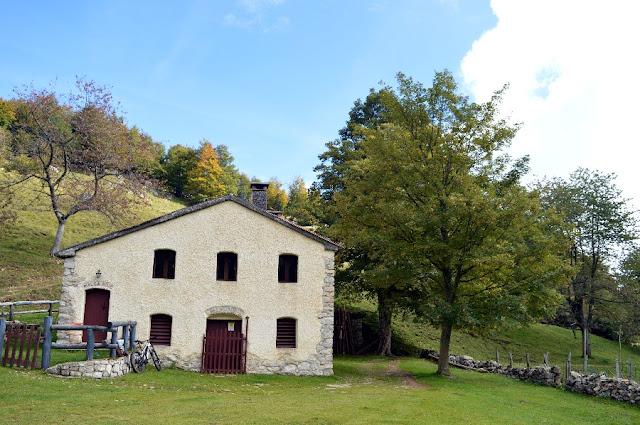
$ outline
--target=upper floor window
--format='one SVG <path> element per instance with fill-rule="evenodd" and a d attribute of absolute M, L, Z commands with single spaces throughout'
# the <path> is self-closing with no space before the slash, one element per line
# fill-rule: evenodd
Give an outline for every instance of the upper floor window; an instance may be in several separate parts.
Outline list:
<path fill-rule="evenodd" d="M 298 257 L 295 255 L 287 254 L 283 254 L 279 256 L 278 277 L 278 282 L 297 282 L 298 262 Z"/>
<path fill-rule="evenodd" d="M 150 339 L 151 343 L 155 345 L 171 345 L 171 337 L 172 317 L 168 315 L 162 314 L 156 314 L 151 316 Z"/>
<path fill-rule="evenodd" d="M 221 252 L 217 254 L 217 260 L 216 279 L 226 281 L 237 281 L 237 254 L 229 252 Z"/>
<path fill-rule="evenodd" d="M 175 279 L 175 264 L 176 252 L 172 250 L 156 250 L 154 255 L 153 278 Z"/>
<path fill-rule="evenodd" d="M 276 347 L 279 348 L 296 348 L 296 319 L 292 318 L 277 318 L 277 324 Z"/>

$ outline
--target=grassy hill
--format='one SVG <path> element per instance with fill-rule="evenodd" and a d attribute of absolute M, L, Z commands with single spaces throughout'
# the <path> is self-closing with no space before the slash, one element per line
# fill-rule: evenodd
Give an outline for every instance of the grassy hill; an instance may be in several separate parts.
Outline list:
<path fill-rule="evenodd" d="M 0 228 L 0 302 L 8 301 L 44 299 L 58 299 L 60 295 L 63 261 L 49 256 L 49 252 L 57 227 L 56 219 L 44 198 L 32 203 L 24 194 L 19 196 L 18 202 L 23 205 L 30 203 L 17 212 L 17 220 Z M 80 213 L 70 218 L 66 227 L 62 247 L 68 246 L 123 228 L 127 227 L 176 210 L 185 206 L 177 202 L 154 196 L 150 194 L 147 199 L 148 204 L 137 209 L 131 218 L 114 226 L 106 217 L 94 212 Z"/>
<path fill-rule="evenodd" d="M 469 355 L 478 360 L 496 360 L 496 349 L 498 349 L 501 364 L 509 364 L 509 353 L 513 354 L 514 364 L 522 366 L 526 365 L 526 354 L 529 353 L 531 365 L 542 365 L 544 352 L 549 352 L 549 363 L 564 366 L 570 351 L 572 355 L 573 370 L 582 370 L 581 338 L 578 330 L 575 336 L 571 330 L 551 325 L 533 324 L 519 329 L 502 329 L 489 335 L 478 335 L 466 333 L 458 330 L 453 332 L 451 343 L 451 354 Z M 393 351 L 398 354 L 417 356 L 422 349 L 438 350 L 440 331 L 429 325 L 415 320 L 413 316 L 406 314 L 394 317 L 392 340 Z M 589 372 L 604 371 L 610 376 L 615 373 L 615 359 L 620 356 L 618 342 L 592 335 L 592 350 L 593 358 L 589 359 Z M 377 315 L 374 304 L 363 301 L 350 306 L 350 312 L 363 315 L 363 321 L 370 334 L 377 331 Z M 640 379 L 640 349 L 622 345 L 623 370 L 626 375 L 626 360 L 631 357 L 636 379 Z"/>

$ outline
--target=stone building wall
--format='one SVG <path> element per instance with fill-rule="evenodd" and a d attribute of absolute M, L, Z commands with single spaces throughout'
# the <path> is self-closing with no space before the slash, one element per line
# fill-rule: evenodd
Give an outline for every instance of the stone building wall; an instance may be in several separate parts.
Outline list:
<path fill-rule="evenodd" d="M 110 292 L 108 321 L 137 321 L 137 339 L 149 339 L 151 316 L 157 314 L 172 316 L 171 345 L 155 347 L 161 358 L 179 368 L 200 371 L 203 338 L 209 320 L 242 320 L 242 333 L 249 317 L 247 373 L 332 374 L 333 293 L 333 248 L 322 240 L 315 240 L 269 216 L 265 216 L 235 202 L 223 202 L 154 225 L 66 253 L 58 324 L 83 323 L 86 294 L 89 289 L 100 289 Z M 152 273 L 155 252 L 158 248 L 176 251 L 174 279 L 153 278 Z M 276 326 L 278 317 L 296 319 L 296 348 L 276 348 Z M 220 252 L 231 252 L 237 255 L 237 281 L 216 280 L 216 255 Z M 298 256 L 298 274 L 296 282 L 278 282 L 278 256 L 283 254 Z M 59 331 L 58 342 L 76 343 L 82 337 L 80 332 L 69 333 Z"/>

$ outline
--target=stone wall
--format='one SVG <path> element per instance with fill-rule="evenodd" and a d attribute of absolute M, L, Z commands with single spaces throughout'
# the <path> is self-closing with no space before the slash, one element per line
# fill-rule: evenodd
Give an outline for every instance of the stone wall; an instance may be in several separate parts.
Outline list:
<path fill-rule="evenodd" d="M 47 369 L 46 373 L 53 375 L 64 377 L 72 377 L 79 378 L 83 377 L 99 379 L 108 378 L 113 378 L 121 376 L 131 371 L 127 356 L 114 359 L 107 359 L 64 363 L 53 366 Z"/>
<path fill-rule="evenodd" d="M 572 372 L 565 382 L 565 389 L 573 392 L 587 394 L 599 397 L 609 398 L 620 401 L 636 405 L 640 405 L 640 384 L 627 379 L 617 378 L 608 378 L 602 374 L 585 375 L 576 372 Z"/>
<path fill-rule="evenodd" d="M 449 361 L 476 370 L 499 374 L 524 381 L 526 381 L 545 386 L 556 387 L 561 386 L 561 369 L 557 366 L 547 367 L 549 366 L 540 366 L 527 368 L 525 367 L 513 367 L 502 365 L 494 361 L 484 361 L 486 362 L 477 361 L 468 356 L 459 356 L 451 355 Z"/>

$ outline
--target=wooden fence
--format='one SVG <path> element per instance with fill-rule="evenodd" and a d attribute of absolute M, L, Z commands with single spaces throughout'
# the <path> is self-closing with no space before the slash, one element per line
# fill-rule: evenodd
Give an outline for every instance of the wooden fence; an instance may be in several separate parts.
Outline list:
<path fill-rule="evenodd" d="M 27 301 L 5 302 L 0 303 L 0 317 L 9 316 L 9 321 L 13 321 L 16 315 L 38 313 L 46 313 L 51 317 L 53 313 L 59 311 L 53 309 L 53 304 L 58 304 L 61 302 L 58 300 L 38 300 L 36 301 Z M 48 309 L 30 310 L 16 310 L 16 306 L 24 306 L 27 305 L 48 305 Z M 8 307 L 9 311 L 4 310 Z"/>
<path fill-rule="evenodd" d="M 31 368 L 35 368 L 38 350 L 40 342 L 41 332 L 38 325 L 6 323 L 6 319 L 0 318 L 0 354 L 2 366 Z"/>
<path fill-rule="evenodd" d="M 94 353 L 95 349 L 110 349 L 110 357 L 116 357 L 116 350 L 118 347 L 118 337 L 119 329 L 122 328 L 121 336 L 124 341 L 124 345 L 125 350 L 131 349 L 135 346 L 136 328 L 137 322 L 133 321 L 108 322 L 107 326 L 87 325 L 52 325 L 52 316 L 47 316 L 44 320 L 42 356 L 42 369 L 46 369 L 50 366 L 51 354 L 51 349 L 79 349 L 86 350 L 86 360 L 93 360 Z M 52 343 L 52 330 L 77 331 L 82 331 L 86 332 L 87 340 L 85 343 L 72 344 L 58 343 Z M 98 331 L 107 332 L 112 333 L 110 338 L 96 343 L 94 333 Z"/>

